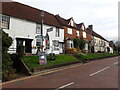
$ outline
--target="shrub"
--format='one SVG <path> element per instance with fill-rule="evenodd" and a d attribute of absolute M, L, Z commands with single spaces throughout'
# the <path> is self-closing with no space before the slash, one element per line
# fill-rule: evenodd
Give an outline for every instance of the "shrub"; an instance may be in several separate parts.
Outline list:
<path fill-rule="evenodd" d="M 83 53 L 87 53 L 87 50 L 82 50 L 81 52 Z"/>
<path fill-rule="evenodd" d="M 78 54 L 79 53 L 82 51 L 78 48 L 76 48 Z"/>
<path fill-rule="evenodd" d="M 18 66 L 19 62 L 19 58 L 18 54 L 10 54 L 10 57 L 13 63 L 13 68 L 19 67 Z"/>
<path fill-rule="evenodd" d="M 75 48 L 68 48 L 67 50 L 66 48 L 66 53 L 71 54 L 76 54 L 77 53 L 77 49 Z"/>
<path fill-rule="evenodd" d="M 79 40 L 80 39 L 76 38 L 72 41 L 74 42 L 74 46 L 75 48 L 79 48 L 80 42 L 79 44 Z"/>
<path fill-rule="evenodd" d="M 14 75 L 15 71 L 12 66 L 13 63 L 11 59 L 9 54 L 7 53 L 8 49 L 12 43 L 12 38 L 8 36 L 8 34 L 3 31 L 2 32 L 2 73 L 3 77 L 2 75 L 2 80 L 5 81 L 13 79 L 13 75 L 14 77 L 13 73 Z"/>
<path fill-rule="evenodd" d="M 74 47 L 77 48 L 81 49 L 82 51 L 85 47 L 85 43 L 86 44 L 85 40 L 83 38 L 77 39 L 79 38 L 75 38 L 73 41 L 74 43 Z"/>
<path fill-rule="evenodd" d="M 81 37 L 79 41 L 80 42 L 79 47 L 82 51 L 85 47 L 85 43 L 86 45 L 85 39 L 84 41 Z"/>
<path fill-rule="evenodd" d="M 25 47 L 23 45 L 19 45 L 18 52 L 18 54 L 19 58 L 23 56 L 24 55 L 24 51 Z"/>
<path fill-rule="evenodd" d="M 12 38 L 8 36 L 8 34 L 3 31 L 2 32 L 2 70 L 4 71 L 8 70 L 9 66 L 10 68 L 12 64 L 9 54 L 7 52 L 9 47 L 12 43 Z"/>

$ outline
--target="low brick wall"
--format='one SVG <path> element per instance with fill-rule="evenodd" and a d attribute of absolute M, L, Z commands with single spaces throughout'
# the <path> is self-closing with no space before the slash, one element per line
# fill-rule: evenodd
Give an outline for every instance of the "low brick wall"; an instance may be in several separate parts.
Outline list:
<path fill-rule="evenodd" d="M 59 67 L 73 64 L 80 63 L 86 63 L 90 61 L 103 59 L 106 58 L 115 57 L 120 55 L 116 55 L 114 56 L 110 56 L 99 58 L 92 59 L 88 59 L 82 62 L 82 60 L 79 60 L 75 62 L 71 62 L 62 64 L 55 65 L 44 67 L 33 68 L 32 71 L 33 72 L 37 72 L 45 70 Z"/>
<path fill-rule="evenodd" d="M 79 63 L 81 62 L 79 61 L 75 61 L 77 62 L 72 62 L 61 64 L 55 65 L 44 67 L 33 68 L 33 72 L 38 72 L 44 70 L 55 68 L 68 65 Z"/>

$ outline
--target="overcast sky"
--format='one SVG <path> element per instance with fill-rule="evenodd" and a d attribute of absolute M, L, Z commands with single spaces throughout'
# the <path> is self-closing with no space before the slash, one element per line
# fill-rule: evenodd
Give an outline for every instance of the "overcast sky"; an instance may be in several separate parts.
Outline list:
<path fill-rule="evenodd" d="M 93 30 L 99 34 L 101 35 L 108 40 L 112 40 L 116 41 L 118 38 L 118 1 L 120 0 L 14 0 L 31 6 L 39 9 L 44 10 L 51 13 L 55 15 L 58 14 L 62 17 L 67 19 L 71 17 L 73 17 L 73 18 L 76 23 L 79 23 L 84 22 L 85 26 L 87 27 L 87 26 L 92 24 L 93 26 Z"/>

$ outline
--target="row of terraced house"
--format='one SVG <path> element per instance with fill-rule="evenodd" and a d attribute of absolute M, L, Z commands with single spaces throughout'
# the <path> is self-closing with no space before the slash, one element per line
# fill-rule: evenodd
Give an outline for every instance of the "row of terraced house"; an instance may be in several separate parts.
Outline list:
<path fill-rule="evenodd" d="M 67 48 L 74 48 L 74 44 L 73 39 L 82 37 L 86 42 L 85 48 L 86 52 L 92 50 L 88 47 L 92 47 L 94 52 L 102 51 L 107 52 L 107 48 L 111 49 L 110 50 L 110 53 L 113 53 L 113 49 L 109 46 L 109 41 L 108 41 L 100 35 L 96 33 L 93 29 L 93 25 L 89 25 L 88 27 L 85 26 L 83 22 L 79 24 L 76 24 L 73 18 L 65 19 L 59 16 L 59 13 L 58 15 L 54 15 L 48 12 L 26 5 L 16 2 L 2 2 L 2 13 L 0 14 L 1 16 L 1 23 L 0 25 L 6 33 L 7 33 L 12 37 L 13 41 L 12 45 L 9 48 L 9 53 L 17 53 L 18 51 L 19 46 L 21 43 L 24 47 L 25 45 L 25 53 L 37 54 L 37 47 L 39 47 L 40 46 L 42 41 L 41 37 L 39 37 L 41 34 L 41 30 L 43 30 L 43 39 L 43 50 L 48 54 L 52 52 L 56 54 L 64 53 L 64 49 Z M 43 23 L 43 25 L 41 25 L 42 22 L 42 18 L 41 13 L 44 12 Z M 43 29 L 40 28 L 43 27 Z"/>

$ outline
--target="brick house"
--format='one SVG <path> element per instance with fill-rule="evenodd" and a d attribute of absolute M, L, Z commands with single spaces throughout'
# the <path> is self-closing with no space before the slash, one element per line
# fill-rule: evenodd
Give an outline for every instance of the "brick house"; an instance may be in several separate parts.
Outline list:
<path fill-rule="evenodd" d="M 77 24 L 75 23 L 73 18 L 67 19 L 65 19 L 61 17 L 58 15 L 55 16 L 63 27 L 64 29 L 64 39 L 65 43 L 64 41 L 65 45 L 65 48 L 74 48 L 74 46 L 73 39 L 78 38 L 84 38 L 82 39 L 87 40 L 86 28 L 85 27 L 84 23 Z M 86 45 L 86 50 L 88 50 L 87 43 Z"/>

